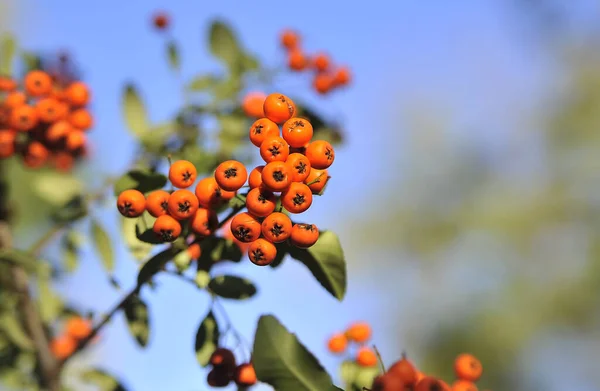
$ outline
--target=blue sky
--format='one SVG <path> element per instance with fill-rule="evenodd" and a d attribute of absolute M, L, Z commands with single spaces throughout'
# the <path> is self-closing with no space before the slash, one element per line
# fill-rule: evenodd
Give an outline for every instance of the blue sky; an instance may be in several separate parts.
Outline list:
<path fill-rule="evenodd" d="M 93 91 L 96 126 L 91 135 L 96 168 L 111 176 L 127 169 L 134 141 L 125 130 L 120 114 L 120 91 L 125 80 L 139 85 L 155 122 L 167 119 L 180 104 L 178 84 L 165 63 L 161 36 L 152 31 L 149 21 L 154 10 L 165 9 L 173 19 L 172 33 L 181 45 L 184 77 L 220 68 L 210 56 L 206 44 L 206 22 L 218 17 L 231 23 L 246 47 L 272 66 L 283 61 L 276 40 L 281 29 L 290 27 L 301 31 L 307 51 L 327 50 L 337 62 L 350 65 L 355 78 L 351 87 L 324 100 L 306 88 L 309 81 L 298 76 L 281 85 L 293 89 L 293 94 L 307 98 L 324 113 L 341 122 L 348 134 L 349 143 L 338 151 L 331 187 L 308 214 L 318 226 L 338 231 L 346 250 L 350 275 L 348 299 L 341 304 L 330 298 L 311 278 L 306 270 L 292 261 L 276 272 L 246 264 L 225 269 L 254 279 L 261 288 L 257 298 L 249 302 L 225 304 L 235 325 L 251 340 L 258 315 L 273 312 L 299 336 L 334 375 L 339 361 L 329 356 L 324 347 L 325 336 L 357 319 L 369 319 L 375 326 L 376 340 L 385 359 L 392 360 L 397 344 L 387 342 L 397 339 L 401 332 L 387 329 L 382 298 L 397 287 L 415 285 L 413 270 L 398 270 L 398 279 L 380 286 L 381 270 L 368 270 L 369 258 L 375 253 L 367 244 L 349 240 L 353 218 L 380 210 L 356 205 L 375 205 L 402 182 L 393 174 L 400 171 L 408 116 L 422 107 L 438 107 L 436 114 L 447 113 L 456 136 L 498 141 L 497 147 L 502 149 L 502 136 L 509 137 L 521 114 L 529 110 L 549 71 L 543 65 L 545 57 L 532 46 L 515 45 L 520 39 L 511 14 L 497 2 L 465 1 L 448 6 L 426 2 L 328 2 L 310 0 L 297 3 L 268 1 L 248 2 L 225 0 L 216 2 L 116 1 L 91 2 L 22 0 L 12 27 L 26 48 L 49 51 L 62 48 L 72 51 Z M 120 315 L 103 334 L 103 342 L 81 358 L 83 362 L 102 362 L 103 367 L 123 378 L 133 391 L 161 389 L 192 391 L 205 389 L 204 374 L 196 364 L 192 345 L 196 329 L 207 308 L 206 296 L 166 275 L 157 291 L 144 291 L 143 297 L 151 303 L 152 337 L 147 352 L 140 352 L 128 335 Z M 109 309 L 120 295 L 109 288 L 99 263 L 91 252 L 86 255 L 82 267 L 63 287 L 81 308 Z M 134 284 L 136 268 L 123 247 L 118 245 L 118 277 L 125 288 Z M 110 207 L 99 216 L 119 244 L 118 220 Z M 387 179 L 390 183 L 374 193 L 357 193 L 363 180 L 377 185 Z M 395 256 L 383 250 L 375 255 L 391 259 Z M 484 125 L 485 132 L 464 131 Z"/>

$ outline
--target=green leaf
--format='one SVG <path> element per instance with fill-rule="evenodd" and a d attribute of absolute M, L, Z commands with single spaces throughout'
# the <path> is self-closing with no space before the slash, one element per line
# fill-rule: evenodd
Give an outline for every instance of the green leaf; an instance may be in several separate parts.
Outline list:
<path fill-rule="evenodd" d="M 258 59 L 254 56 L 246 53 L 243 57 L 242 60 L 242 66 L 245 71 L 257 71 L 260 67 L 260 65 Z"/>
<path fill-rule="evenodd" d="M 95 248 L 98 253 L 105 268 L 108 272 L 112 272 L 114 269 L 114 253 L 111 240 L 107 233 L 95 219 L 91 219 L 91 237 Z"/>
<path fill-rule="evenodd" d="M 209 38 L 210 51 L 213 55 L 223 61 L 228 66 L 231 68 L 235 67 L 243 53 L 242 53 L 237 40 L 233 32 L 228 25 L 220 21 L 215 21 L 210 25 Z"/>
<path fill-rule="evenodd" d="M 81 234 L 76 231 L 71 230 L 63 237 L 62 242 L 62 247 L 63 263 L 65 268 L 68 272 L 72 272 L 76 270 L 79 264 L 79 249 L 84 239 L 82 238 Z"/>
<path fill-rule="evenodd" d="M 183 272 L 188 269 L 191 264 L 192 259 L 190 254 L 188 250 L 186 249 L 182 251 L 181 251 L 174 256 L 173 261 L 176 267 L 179 272 Z"/>
<path fill-rule="evenodd" d="M 145 216 L 143 215 L 136 219 L 122 217 L 122 232 L 125 243 L 133 257 L 137 260 L 140 261 L 146 258 L 150 253 L 152 251 L 153 245 L 140 240 L 137 235 L 138 226 L 140 225 Z"/>
<path fill-rule="evenodd" d="M 167 182 L 167 178 L 165 175 L 147 170 L 134 169 L 128 172 L 116 181 L 114 187 L 114 193 L 116 197 L 122 192 L 129 189 L 135 189 L 143 193 L 146 193 L 151 191 L 160 189 L 165 186 Z"/>
<path fill-rule="evenodd" d="M 253 362 L 256 373 L 259 380 L 270 385 L 277 390 L 318 391 L 336 390 L 331 378 L 319 362 L 297 338 L 294 334 L 290 333 L 273 315 L 264 315 L 259 318 L 253 349 Z"/>
<path fill-rule="evenodd" d="M 246 202 L 246 195 L 242 194 L 236 194 L 228 203 L 229 208 L 237 209 L 242 207 L 245 206 Z"/>
<path fill-rule="evenodd" d="M 45 324 L 50 324 L 59 317 L 64 308 L 61 298 L 53 291 L 49 280 L 51 279 L 40 277 L 38 279 L 39 299 L 39 308 L 42 319 Z"/>
<path fill-rule="evenodd" d="M 282 243 L 276 243 L 275 246 L 277 250 L 277 253 L 275 258 L 271 264 L 269 266 L 273 268 L 276 268 L 282 264 L 285 257 L 289 252 L 289 246 L 286 241 Z"/>
<path fill-rule="evenodd" d="M 137 284 L 140 286 L 148 282 L 161 270 L 162 270 L 166 263 L 172 259 L 176 253 L 171 247 L 157 254 L 150 259 L 143 265 L 138 274 L 137 280 Z"/>
<path fill-rule="evenodd" d="M 142 347 L 146 347 L 149 339 L 150 330 L 149 329 L 149 324 L 148 307 L 137 294 L 129 299 L 124 307 L 124 311 L 130 333 L 134 336 L 138 344 Z"/>
<path fill-rule="evenodd" d="M 217 348 L 219 344 L 219 337 L 220 335 L 217 321 L 212 311 L 209 312 L 200 324 L 195 337 L 195 350 L 198 363 L 203 367 L 207 367 L 209 363 L 210 357 Z"/>
<path fill-rule="evenodd" d="M 302 262 L 325 289 L 340 301 L 344 298 L 347 286 L 347 280 L 346 263 L 341 245 L 338 236 L 330 231 L 322 231 L 317 242 L 313 246 L 308 249 L 300 249 L 290 246 L 288 251 L 292 257 Z"/>
<path fill-rule="evenodd" d="M 202 75 L 196 77 L 189 82 L 186 88 L 191 91 L 201 91 L 209 89 L 215 86 L 219 81 L 219 79 L 211 75 Z"/>
<path fill-rule="evenodd" d="M 148 130 L 150 126 L 148 116 L 145 106 L 137 91 L 136 87 L 132 84 L 128 84 L 125 88 L 122 99 L 122 108 L 125 121 L 128 128 L 134 136 L 140 136 Z"/>
<path fill-rule="evenodd" d="M 103 370 L 97 369 L 94 369 L 85 371 L 81 375 L 81 380 L 86 383 L 90 383 L 95 385 L 102 391 L 126 391 L 125 387 L 114 377 Z"/>
<path fill-rule="evenodd" d="M 143 134 L 139 137 L 139 140 L 144 147 L 148 152 L 153 153 L 158 155 L 162 155 L 165 150 L 165 145 L 170 136 L 174 134 L 176 130 L 175 124 L 171 122 L 160 124 L 161 125 L 154 126 L 147 132 Z"/>
<path fill-rule="evenodd" d="M 87 207 L 87 203 L 82 195 L 76 195 L 71 199 L 61 206 L 53 210 L 50 217 L 57 223 L 61 223 L 64 224 L 74 222 L 86 216 L 88 211 Z"/>
<path fill-rule="evenodd" d="M 221 80 L 213 86 L 212 91 L 215 99 L 219 101 L 224 100 L 234 100 L 239 94 L 243 86 L 241 78 L 235 75 L 230 75 L 230 77 Z"/>
<path fill-rule="evenodd" d="M 180 69 L 180 61 L 179 50 L 177 45 L 175 41 L 171 41 L 167 43 L 167 52 L 169 64 L 173 70 L 177 70 L 176 71 Z"/>
<path fill-rule="evenodd" d="M 0 249 L 0 262 L 8 263 L 14 265 L 18 265 L 30 272 L 35 272 L 38 268 L 38 262 L 36 258 L 26 251 L 16 249 Z"/>
<path fill-rule="evenodd" d="M 25 66 L 25 72 L 30 72 L 28 71 L 40 69 L 42 68 L 42 60 L 40 56 L 35 53 L 29 52 L 23 52 L 21 56 L 24 64 Z"/>
<path fill-rule="evenodd" d="M 83 194 L 84 186 L 82 182 L 71 176 L 55 173 L 49 173 L 38 176 L 33 183 L 33 189 L 39 197 L 52 206 L 62 206 L 75 197 Z"/>
<path fill-rule="evenodd" d="M 247 299 L 252 297 L 257 293 L 257 289 L 251 281 L 240 277 L 228 275 L 220 275 L 211 279 L 208 286 L 213 293 L 223 298 L 241 300 Z"/>
<path fill-rule="evenodd" d="M 22 349 L 27 350 L 31 350 L 34 348 L 33 343 L 29 337 L 26 333 L 22 328 L 17 318 L 8 313 L 5 313 L 0 316 L 0 329 L 2 329 L 8 338 L 17 346 Z"/>
<path fill-rule="evenodd" d="M 12 75 L 12 68 L 16 51 L 16 42 L 14 38 L 11 34 L 5 33 L 0 37 L 0 74 L 5 76 Z"/>

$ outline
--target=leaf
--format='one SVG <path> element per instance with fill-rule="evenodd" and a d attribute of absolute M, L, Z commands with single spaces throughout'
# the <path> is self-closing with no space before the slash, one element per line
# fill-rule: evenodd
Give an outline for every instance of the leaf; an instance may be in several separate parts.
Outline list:
<path fill-rule="evenodd" d="M 140 286 L 148 282 L 165 266 L 167 262 L 173 258 L 176 253 L 171 247 L 157 254 L 150 259 L 143 265 L 138 274 L 137 280 L 137 284 Z"/>
<path fill-rule="evenodd" d="M 219 81 L 219 79 L 211 75 L 202 75 L 198 76 L 191 80 L 187 86 L 187 89 L 191 91 L 201 91 L 209 89 L 215 86 Z"/>
<path fill-rule="evenodd" d="M 146 258 L 150 253 L 152 251 L 153 245 L 140 240 L 137 235 L 138 224 L 146 217 L 143 215 L 136 219 L 122 217 L 122 232 L 125 243 L 133 257 L 137 260 L 140 261 Z"/>
<path fill-rule="evenodd" d="M 33 183 L 33 189 L 39 197 L 40 197 L 49 204 L 53 206 L 62 206 L 75 197 L 83 194 L 84 186 L 82 182 L 70 176 L 54 173 L 49 173 L 38 176 Z"/>
<path fill-rule="evenodd" d="M 136 87 L 132 84 L 127 84 L 124 89 L 122 100 L 122 108 L 125 121 L 128 128 L 134 136 L 140 136 L 148 130 L 150 126 L 146 108 L 137 91 Z"/>
<path fill-rule="evenodd" d="M 19 322 L 15 317 L 8 313 L 5 313 L 0 316 L 0 329 L 2 329 L 8 338 L 17 346 L 22 349 L 28 350 L 32 350 L 34 348 L 33 343 L 29 337 L 26 333 L 22 328 Z"/>
<path fill-rule="evenodd" d="M 0 262 L 3 262 L 21 266 L 25 269 L 30 272 L 35 272 L 38 268 L 38 262 L 36 258 L 26 251 L 16 249 L 0 249 Z"/>
<path fill-rule="evenodd" d="M 331 378 L 319 362 L 295 336 L 291 333 L 272 315 L 262 315 L 259 320 L 253 347 L 253 362 L 256 373 L 259 380 L 270 385 L 277 390 L 316 391 L 336 390 Z"/>
<path fill-rule="evenodd" d="M 273 268 L 276 268 L 282 264 L 283 260 L 285 257 L 289 252 L 289 248 L 290 246 L 285 242 L 281 243 L 276 243 L 275 245 L 277 252 L 275 259 L 273 261 L 269 266 Z"/>
<path fill-rule="evenodd" d="M 124 307 L 124 311 L 130 333 L 134 336 L 138 344 L 142 347 L 146 347 L 149 339 L 149 323 L 148 308 L 144 301 L 137 295 L 134 295 L 128 300 Z"/>
<path fill-rule="evenodd" d="M 170 136 L 174 134 L 176 129 L 175 123 L 170 122 L 151 127 L 149 131 L 143 134 L 139 138 L 139 140 L 144 147 L 148 152 L 153 153 L 158 155 L 162 155 L 165 150 L 165 145 Z"/>
<path fill-rule="evenodd" d="M 116 181 L 114 187 L 114 193 L 116 197 L 122 192 L 129 189 L 135 189 L 143 193 L 146 193 L 151 191 L 160 189 L 165 186 L 167 182 L 167 178 L 165 175 L 147 170 L 134 169 L 128 172 Z"/>
<path fill-rule="evenodd" d="M 97 369 L 94 369 L 85 371 L 81 375 L 81 380 L 86 383 L 90 383 L 95 385 L 102 391 L 126 391 L 125 387 L 114 377 L 103 370 Z"/>
<path fill-rule="evenodd" d="M 254 56 L 246 53 L 243 57 L 242 60 L 242 65 L 244 70 L 247 71 L 257 71 L 260 67 L 260 65 L 258 59 Z"/>
<path fill-rule="evenodd" d="M 212 311 L 209 312 L 200 324 L 195 337 L 195 350 L 198 363 L 203 367 L 207 367 L 209 363 L 210 357 L 217 348 L 219 344 L 219 337 L 220 335 L 217 321 Z"/>
<path fill-rule="evenodd" d="M 111 240 L 107 233 L 95 219 L 91 219 L 91 237 L 95 248 L 98 253 L 105 268 L 108 272 L 112 272 L 114 269 L 114 253 Z"/>
<path fill-rule="evenodd" d="M 28 72 L 32 70 L 41 69 L 42 67 L 42 60 L 40 56 L 35 53 L 29 52 L 23 52 L 21 56 L 25 66 L 25 72 Z"/>
<path fill-rule="evenodd" d="M 305 264 L 320 284 L 330 293 L 336 298 L 341 301 L 345 296 L 347 285 L 347 280 L 346 263 L 341 245 L 338 236 L 330 231 L 322 231 L 317 242 L 313 246 L 308 249 L 301 249 L 289 246 L 289 255 Z"/>
<path fill-rule="evenodd" d="M 257 293 L 257 289 L 251 281 L 240 277 L 228 275 L 220 275 L 211 279 L 208 286 L 212 292 L 221 297 L 229 299 L 244 300 L 252 297 Z"/>
<path fill-rule="evenodd" d="M 177 44 L 173 41 L 171 41 L 167 43 L 167 52 L 169 64 L 173 70 L 179 70 L 180 68 L 180 61 L 179 50 Z"/>
<path fill-rule="evenodd" d="M 61 224 L 70 223 L 79 220 L 87 215 L 87 203 L 82 195 L 77 195 L 68 201 L 63 205 L 59 207 L 54 209 L 51 214 L 51 218 L 57 223 L 63 223 Z"/>
<path fill-rule="evenodd" d="M 64 308 L 63 303 L 59 296 L 52 290 L 49 278 L 38 277 L 39 300 L 39 308 L 42 319 L 45 324 L 50 324 L 59 317 Z"/>
<path fill-rule="evenodd" d="M 72 272 L 76 270 L 79 264 L 79 248 L 83 241 L 83 239 L 77 231 L 71 230 L 63 238 L 62 243 L 62 247 L 63 263 L 65 268 L 68 272 Z"/>
<path fill-rule="evenodd" d="M 12 74 L 12 67 L 14 59 L 16 52 L 16 42 L 14 38 L 11 34 L 5 33 L 0 38 L 0 75 L 8 76 Z"/>
<path fill-rule="evenodd" d="M 232 68 L 236 66 L 242 55 L 241 49 L 233 32 L 228 25 L 220 21 L 215 21 L 210 25 L 209 36 L 209 40 L 210 50 L 213 55 L 223 61 L 228 67 Z"/>

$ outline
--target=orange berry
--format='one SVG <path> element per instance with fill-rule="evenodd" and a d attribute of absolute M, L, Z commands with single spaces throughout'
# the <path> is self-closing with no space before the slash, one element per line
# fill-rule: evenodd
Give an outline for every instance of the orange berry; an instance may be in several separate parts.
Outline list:
<path fill-rule="evenodd" d="M 262 238 L 260 238 L 249 244 L 248 250 L 248 256 L 251 262 L 259 266 L 264 266 L 268 265 L 273 262 L 277 254 L 277 250 L 274 244 Z"/>
<path fill-rule="evenodd" d="M 264 103 L 263 108 L 266 117 L 275 123 L 280 124 L 286 121 L 294 116 L 296 112 L 296 108 L 294 102 L 288 97 L 282 94 L 278 93 L 274 93 L 267 96 Z"/>
<path fill-rule="evenodd" d="M 458 380 L 453 383 L 452 387 L 452 391 L 478 391 L 478 388 L 475 383 L 465 380 Z"/>
<path fill-rule="evenodd" d="M 83 339 L 87 337 L 91 334 L 92 330 L 92 324 L 90 320 L 77 316 L 69 318 L 67 322 L 65 328 L 66 333 L 73 338 L 77 340 Z"/>
<path fill-rule="evenodd" d="M 134 189 L 129 189 L 131 190 L 126 190 L 121 193 L 120 194 L 117 199 L 117 207 L 119 211 L 123 216 L 131 218 L 140 216 L 144 211 L 146 207 L 146 200 L 143 194 L 139 191 Z"/>
<path fill-rule="evenodd" d="M 313 62 L 313 66 L 314 66 L 316 70 L 321 72 L 325 71 L 329 68 L 330 64 L 330 60 L 328 55 L 324 53 L 319 53 L 314 57 Z"/>
<path fill-rule="evenodd" d="M 77 344 L 76 340 L 67 334 L 62 335 L 52 339 L 49 346 L 52 353 L 56 359 L 60 360 L 64 360 L 73 354 L 77 348 Z"/>
<path fill-rule="evenodd" d="M 50 76 L 45 72 L 38 70 L 34 70 L 27 73 L 24 80 L 24 84 L 26 92 L 29 96 L 35 97 L 39 97 L 50 94 L 52 90 L 52 80 Z"/>
<path fill-rule="evenodd" d="M 249 213 L 257 217 L 264 217 L 270 214 L 275 210 L 276 204 L 277 199 L 273 193 L 263 188 L 258 187 L 249 191 L 246 197 L 246 206 Z"/>
<path fill-rule="evenodd" d="M 292 169 L 288 163 L 281 161 L 273 161 L 264 166 L 261 173 L 262 186 L 269 190 L 277 192 L 286 190 L 291 183 L 291 179 L 293 174 Z"/>
<path fill-rule="evenodd" d="M 356 359 L 357 365 L 364 367 L 374 367 L 377 363 L 377 357 L 375 353 L 371 348 L 365 347 L 361 347 L 357 352 Z"/>
<path fill-rule="evenodd" d="M 7 158 L 13 155 L 15 148 L 15 143 L 16 135 L 14 131 L 6 129 L 2 129 L 4 130 L 0 130 L 0 158 Z"/>
<path fill-rule="evenodd" d="M 451 391 L 450 387 L 446 383 L 441 380 L 434 377 L 427 376 L 419 381 L 413 391 Z"/>
<path fill-rule="evenodd" d="M 333 76 L 333 82 L 335 86 L 342 86 L 346 85 L 350 83 L 351 77 L 349 69 L 346 67 L 339 67 L 335 72 Z"/>
<path fill-rule="evenodd" d="M 288 146 L 298 148 L 304 146 L 310 142 L 313 136 L 313 127 L 309 121 L 303 118 L 294 117 L 288 120 L 283 124 L 282 129 L 282 133 L 283 139 L 290 145 Z"/>
<path fill-rule="evenodd" d="M 318 240 L 319 236 L 319 231 L 316 225 L 312 224 L 296 223 L 292 228 L 290 237 L 290 241 L 292 245 L 296 247 L 305 249 L 310 247 L 314 245 Z"/>
<path fill-rule="evenodd" d="M 13 91 L 8 94 L 7 94 L 2 103 L 5 106 L 9 108 L 14 108 L 23 105 L 27 102 L 27 98 L 25 94 L 23 92 L 19 91 Z"/>
<path fill-rule="evenodd" d="M 235 196 L 235 191 L 226 191 L 220 188 L 214 177 L 208 177 L 199 181 L 195 189 L 195 194 L 199 201 L 199 205 L 205 208 L 215 208 L 224 204 Z"/>
<path fill-rule="evenodd" d="M 83 131 L 74 129 L 66 135 L 66 146 L 68 150 L 74 151 L 84 147 L 86 142 L 87 138 Z"/>
<path fill-rule="evenodd" d="M 396 362 L 388 369 L 388 373 L 392 373 L 402 380 L 407 386 L 414 387 L 419 381 L 417 369 L 414 366 L 407 358 L 403 357 L 402 359 Z"/>
<path fill-rule="evenodd" d="M 203 237 L 210 236 L 218 227 L 218 217 L 216 213 L 212 210 L 204 208 L 198 208 L 191 220 L 190 225 L 191 229 L 198 236 Z"/>
<path fill-rule="evenodd" d="M 364 343 L 368 341 L 371 337 L 372 332 L 370 327 L 368 323 L 364 322 L 355 322 L 346 330 L 346 334 L 349 340 L 358 343 Z"/>
<path fill-rule="evenodd" d="M 245 184 L 248 175 L 245 166 L 238 161 L 233 160 L 229 160 L 220 164 L 215 171 L 214 177 L 219 187 L 227 191 L 237 191 Z"/>
<path fill-rule="evenodd" d="M 183 189 L 190 187 L 196 180 L 197 176 L 197 172 L 196 168 L 193 163 L 186 160 L 180 160 L 171 164 L 168 176 L 170 181 L 174 186 L 178 188 Z"/>
<path fill-rule="evenodd" d="M 0 76 L 0 91 L 5 92 L 10 92 L 14 91 L 17 87 L 17 82 L 12 79 L 8 77 L 2 76 Z"/>
<path fill-rule="evenodd" d="M 314 76 L 313 83 L 313 87 L 315 91 L 322 95 L 328 93 L 333 88 L 334 84 L 334 78 L 331 74 L 323 72 L 324 73 L 318 73 Z"/>
<path fill-rule="evenodd" d="M 280 135 L 280 130 L 278 125 L 274 122 L 267 118 L 262 118 L 257 120 L 252 124 L 250 128 L 249 135 L 250 140 L 255 147 L 260 147 L 263 141 L 267 138 Z"/>
<path fill-rule="evenodd" d="M 84 131 L 90 129 L 93 125 L 93 118 L 91 114 L 87 110 L 82 108 L 83 109 L 78 109 L 74 111 L 70 114 L 68 119 L 71 124 L 76 128 Z"/>
<path fill-rule="evenodd" d="M 311 190 L 315 194 L 320 194 L 325 187 L 329 178 L 327 170 L 322 170 L 311 168 L 309 173 L 304 182 Z"/>
<path fill-rule="evenodd" d="M 290 237 L 292 229 L 292 223 L 290 219 L 285 213 L 275 212 L 266 217 L 261 224 L 261 231 L 264 238 L 270 242 L 275 243 L 280 243 L 286 240 Z"/>
<path fill-rule="evenodd" d="M 90 92 L 86 84 L 80 81 L 77 81 L 70 84 L 65 91 L 65 97 L 71 106 L 75 107 L 79 107 L 84 106 L 88 104 L 90 99 Z"/>
<path fill-rule="evenodd" d="M 201 255 L 201 248 L 200 244 L 196 243 L 192 243 L 186 250 L 188 254 L 192 260 L 197 260 Z"/>
<path fill-rule="evenodd" d="M 27 147 L 25 155 L 24 160 L 25 165 L 30 168 L 37 168 L 42 167 L 46 163 L 48 159 L 50 154 L 47 148 L 41 143 L 37 141 L 32 141 Z"/>
<path fill-rule="evenodd" d="M 454 370 L 457 378 L 461 380 L 465 380 L 475 382 L 480 378 L 483 372 L 483 368 L 481 363 L 473 354 L 464 353 L 457 356 L 454 363 Z"/>
<path fill-rule="evenodd" d="M 13 108 L 10 119 L 12 127 L 17 130 L 24 131 L 28 131 L 32 129 L 37 125 L 39 120 L 38 116 L 37 111 L 34 107 L 27 105 L 23 105 Z"/>
<path fill-rule="evenodd" d="M 252 189 L 256 188 L 262 185 L 262 171 L 265 166 L 264 165 L 260 165 L 260 166 L 255 167 L 250 173 L 248 181 L 249 187 Z"/>
<path fill-rule="evenodd" d="M 298 34 L 294 31 L 287 29 L 282 32 L 280 37 L 281 43 L 283 47 L 289 50 L 294 49 L 298 47 L 300 43 L 300 38 Z"/>
<path fill-rule="evenodd" d="M 49 123 L 55 122 L 63 117 L 64 112 L 61 108 L 61 102 L 53 98 L 50 97 L 41 99 L 37 102 L 35 107 L 39 118 L 42 122 Z"/>
<path fill-rule="evenodd" d="M 165 242 L 171 242 L 178 238 L 181 233 L 182 229 L 181 224 L 176 219 L 169 215 L 163 215 L 158 217 L 154 223 L 153 227 L 153 231 L 159 238 Z"/>
<path fill-rule="evenodd" d="M 280 161 L 284 162 L 288 158 L 289 154 L 289 146 L 287 142 L 282 138 L 277 136 L 272 136 L 267 138 L 261 143 L 260 150 L 260 154 L 264 161 L 268 163 L 275 161 Z"/>
<path fill-rule="evenodd" d="M 335 154 L 334 150 L 332 146 L 329 142 L 322 140 L 317 140 L 310 143 L 306 148 L 305 155 L 309 160 L 312 168 L 319 169 L 325 169 L 330 167 L 333 163 L 335 158 Z"/>
<path fill-rule="evenodd" d="M 264 117 L 264 112 L 263 108 L 264 102 L 266 98 L 266 94 L 259 92 L 249 92 L 243 99 L 242 104 L 242 108 L 245 114 L 249 117 L 255 118 L 259 118 Z"/>
<path fill-rule="evenodd" d="M 348 341 L 346 337 L 343 333 L 335 333 L 328 341 L 328 350 L 332 353 L 338 354 L 342 353 L 347 350 Z"/>
<path fill-rule="evenodd" d="M 294 182 L 281 194 L 281 204 L 289 213 L 299 214 L 309 209 L 312 204 L 313 197 L 312 192 L 308 186 L 302 183 Z"/>
<path fill-rule="evenodd" d="M 154 15 L 153 20 L 153 24 L 155 28 L 159 30 L 163 30 L 167 28 L 170 22 L 169 17 L 165 12 L 159 12 Z"/>
<path fill-rule="evenodd" d="M 297 71 L 301 71 L 306 69 L 308 65 L 309 60 L 305 55 L 300 49 L 293 49 L 288 55 L 288 67 L 292 70 Z"/>
<path fill-rule="evenodd" d="M 261 224 L 256 217 L 248 213 L 242 212 L 233 217 L 231 222 L 230 227 L 231 232 L 235 238 L 241 242 L 246 243 L 252 242 L 256 240 L 260 237 L 261 231 Z"/>
<path fill-rule="evenodd" d="M 234 373 L 233 378 L 236 384 L 240 387 L 249 387 L 257 383 L 257 377 L 253 366 L 249 363 L 245 363 L 240 365 L 236 368 Z"/>
<path fill-rule="evenodd" d="M 234 353 L 229 349 L 220 347 L 216 349 L 211 355 L 209 361 L 212 366 L 221 368 L 229 372 L 234 372 L 236 365 L 236 361 Z"/>
<path fill-rule="evenodd" d="M 402 381 L 396 376 L 388 372 L 378 376 L 374 379 L 370 389 L 373 391 L 404 391 L 408 389 Z"/>
<path fill-rule="evenodd" d="M 64 120 L 59 120 L 61 121 L 56 122 L 49 126 L 46 132 L 46 138 L 49 142 L 54 143 L 67 136 L 73 129 L 72 125 L 68 121 Z"/>
<path fill-rule="evenodd" d="M 73 155 L 67 152 L 59 152 L 54 155 L 53 162 L 55 168 L 59 171 L 63 172 L 67 172 L 71 170 L 74 164 L 74 159 Z"/>
<path fill-rule="evenodd" d="M 157 190 L 150 193 L 146 198 L 146 208 L 150 215 L 157 217 L 168 214 L 168 202 L 170 197 L 170 193 L 164 190 Z"/>
<path fill-rule="evenodd" d="M 292 182 L 304 182 L 308 178 L 311 171 L 310 161 L 308 159 L 305 155 L 298 153 L 291 153 L 287 158 L 286 162 L 292 170 L 291 179 Z"/>
<path fill-rule="evenodd" d="M 198 210 L 199 204 L 197 197 L 191 191 L 184 189 L 173 192 L 170 196 L 168 202 L 168 208 L 169 214 L 173 217 L 178 220 L 183 220 L 189 218 Z"/>

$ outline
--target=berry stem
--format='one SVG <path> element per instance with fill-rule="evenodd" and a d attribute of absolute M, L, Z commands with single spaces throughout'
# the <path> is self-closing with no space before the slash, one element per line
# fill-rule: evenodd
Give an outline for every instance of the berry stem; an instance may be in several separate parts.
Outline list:
<path fill-rule="evenodd" d="M 382 370 L 382 373 L 386 373 L 386 369 L 384 364 L 380 353 L 375 345 L 373 345 L 373 349 L 378 359 L 378 361 Z"/>

